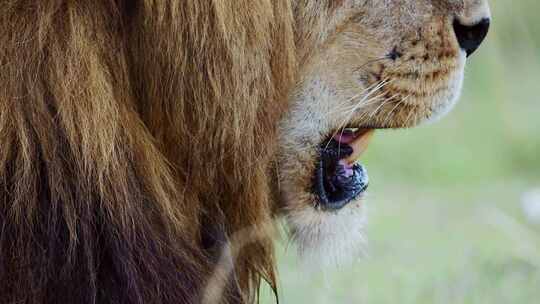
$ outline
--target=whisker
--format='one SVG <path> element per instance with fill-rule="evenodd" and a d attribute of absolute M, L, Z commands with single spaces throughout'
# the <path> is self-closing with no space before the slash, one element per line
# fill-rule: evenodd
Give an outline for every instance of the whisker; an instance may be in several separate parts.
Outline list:
<path fill-rule="evenodd" d="M 365 93 L 365 91 L 369 91 L 358 103 L 354 104 L 350 110 L 346 110 L 346 113 L 353 113 L 359 108 L 358 104 L 364 104 L 363 101 L 364 101 L 368 98 L 369 98 L 373 91 L 374 91 L 378 90 L 381 86 L 382 88 L 381 83 L 377 83 L 367 88 L 361 93 L 356 95 L 349 99 L 347 101 L 351 101 Z M 329 140 L 324 149 L 326 150 L 331 142 L 331 140 Z M 339 131 L 337 131 L 331 136 L 333 137 L 338 134 Z M 341 125 L 336 129 L 339 130 L 343 125 L 344 124 L 339 124 Z M 343 130 L 342 132 L 341 136 L 343 134 Z M 342 109 L 340 112 L 343 111 Z M 347 117 L 346 120 L 348 119 Z"/>
<path fill-rule="evenodd" d="M 341 123 L 337 129 L 337 131 L 331 136 L 333 137 L 339 133 L 341 128 L 341 136 L 342 136 L 345 128 L 348 123 L 352 117 L 353 114 L 360 108 L 367 105 L 365 105 L 365 101 L 371 101 L 370 96 L 371 98 L 372 94 L 376 92 L 386 85 L 386 84 L 390 82 L 385 79 L 379 83 L 378 83 L 371 89 L 367 89 L 365 90 L 369 90 L 365 96 L 357 103 L 354 106 L 348 113 L 348 114 L 343 123 Z M 326 150 L 331 142 L 332 141 L 330 140 L 329 140 L 325 147 Z M 350 98 L 349 101 L 351 100 Z"/>
<path fill-rule="evenodd" d="M 373 105 L 374 104 L 381 101 L 382 99 L 384 103 L 384 101 L 383 97 L 384 97 L 386 93 L 383 93 L 379 94 L 370 99 L 369 102 L 365 103 L 361 108 L 362 108 L 365 106 Z M 358 117 L 359 122 L 360 121 L 369 116 L 369 113 L 367 112 L 363 113 Z"/>
<path fill-rule="evenodd" d="M 364 89 L 363 90 L 362 92 L 355 95 L 354 95 L 346 100 L 345 99 L 345 103 L 351 102 L 352 101 L 357 98 L 361 96 L 367 91 L 369 91 L 376 88 L 376 87 L 380 86 L 382 82 L 376 82 Z M 351 105 L 351 109 L 343 108 L 341 108 L 334 111 L 336 112 L 330 112 L 328 113 L 333 113 L 347 111 L 347 113 L 352 109 L 354 110 L 354 107 L 356 107 L 356 105 L 355 103 L 352 107 Z M 364 99 L 360 100 L 363 101 L 363 100 Z"/>
<path fill-rule="evenodd" d="M 355 112 L 362 107 L 366 105 L 366 101 L 372 101 L 371 95 L 379 90 L 389 83 L 391 82 L 387 80 L 384 80 L 381 82 L 364 96 L 359 102 L 354 105 L 352 109 L 348 112 L 347 120 L 349 120 L 350 122 L 350 116 Z M 341 125 L 345 125 L 349 122 L 347 121 L 348 122 Z"/>
<path fill-rule="evenodd" d="M 405 126 L 408 126 L 409 124 L 409 122 L 414 111 L 414 108 L 410 108 L 409 113 L 406 119 L 405 120 Z"/>
<path fill-rule="evenodd" d="M 362 92 L 348 99 L 346 102 L 349 102 L 359 97 L 367 91 L 367 94 L 361 98 L 361 100 L 353 105 L 350 109 L 342 108 L 338 110 L 329 112 L 328 115 L 334 114 L 337 112 L 345 112 L 347 116 L 334 133 L 331 138 L 335 137 L 338 133 L 343 136 L 346 127 L 351 120 L 354 113 L 360 109 L 371 105 L 379 101 L 381 96 L 385 94 L 380 94 L 372 97 L 373 94 L 381 89 L 385 86 L 394 81 L 395 80 L 388 77 L 371 85 Z M 375 110 L 370 113 L 363 113 L 358 120 L 364 119 L 365 117 L 372 118 L 386 105 L 398 95 L 395 95 L 383 100 L 381 104 Z M 384 60 L 389 60 L 388 56 L 376 59 L 367 62 L 357 69 L 365 72 L 369 72 L 364 69 L 367 65 Z M 398 102 L 386 117 L 384 123 L 385 124 L 391 115 L 398 107 L 401 104 L 411 96 L 407 96 L 407 97 Z M 402 62 L 397 65 L 392 67 L 392 71 L 397 70 L 407 62 Z M 325 150 L 329 147 L 331 140 L 330 138 L 325 146 Z"/>
<path fill-rule="evenodd" d="M 362 108 L 362 107 L 370 105 L 375 103 L 379 101 L 381 96 L 385 95 L 384 94 L 384 93 L 377 95 L 369 99 L 368 99 L 366 103 L 362 103 L 362 106 L 357 108 L 358 109 Z M 334 133 L 334 137 L 338 132 L 341 132 L 341 136 L 342 136 L 346 126 L 350 120 L 349 118 L 343 125 L 338 128 L 338 130 L 341 129 L 341 131 L 336 131 L 336 133 Z M 362 117 L 365 117 L 365 113 L 360 116 L 360 120 L 364 118 Z M 328 145 L 331 141 L 331 139 L 330 139 L 326 147 L 328 147 Z M 339 149 L 338 152 L 339 154 Z"/>
<path fill-rule="evenodd" d="M 374 111 L 369 114 L 368 118 L 373 118 L 380 109 L 381 109 L 390 102 L 392 99 L 398 95 L 394 95 L 384 100 L 383 101 Z"/>
<path fill-rule="evenodd" d="M 396 104 L 389 113 L 386 117 L 383 123 L 383 125 L 386 125 L 388 121 L 391 117 L 391 116 L 396 109 L 405 102 L 412 96 L 410 95 L 409 95 L 404 98 L 403 98 L 398 102 Z"/>
<path fill-rule="evenodd" d="M 382 88 L 384 86 L 391 82 L 389 81 L 385 82 L 387 83 L 379 83 L 378 87 L 374 88 L 373 91 L 369 92 L 364 98 L 357 103 L 351 106 L 351 109 L 346 110 L 346 113 L 350 114 L 350 113 L 354 112 L 363 107 L 369 104 L 366 102 L 369 101 L 369 102 L 373 101 L 373 98 L 370 98 L 370 95 L 375 92 Z M 376 97 L 383 95 L 382 93 L 381 95 L 377 95 Z M 365 99 L 366 97 L 370 99 Z"/>

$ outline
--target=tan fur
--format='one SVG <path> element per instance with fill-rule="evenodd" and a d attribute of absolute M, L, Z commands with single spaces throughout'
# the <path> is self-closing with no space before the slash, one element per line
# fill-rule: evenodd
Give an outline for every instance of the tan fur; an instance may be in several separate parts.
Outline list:
<path fill-rule="evenodd" d="M 410 126 L 444 111 L 456 94 L 464 61 L 448 31 L 448 17 L 458 13 L 471 22 L 487 9 L 484 1 L 434 0 L 430 1 L 364 0 L 205 0 L 176 1 L 154 0 L 13 0 L 0 3 L 0 298 L 6 303 L 254 303 L 262 279 L 276 289 L 272 242 L 273 216 L 283 209 L 293 225 L 293 232 L 304 248 L 331 247 L 357 252 L 356 240 L 363 237 L 358 231 L 343 236 L 349 228 L 363 224 L 363 207 L 356 204 L 330 217 L 316 209 L 308 187 L 315 160 L 315 146 L 326 136 L 345 124 L 389 126 Z M 397 80 L 381 89 L 382 99 L 359 110 L 354 108 L 358 101 L 367 103 L 366 89 L 388 77 Z M 377 60 L 396 45 L 403 54 L 402 64 Z M 414 96 L 401 106 L 381 105 L 381 101 L 410 95 Z M 420 74 L 410 74 L 412 63 L 419 64 L 429 52 Z M 342 235 L 332 239 L 332 229 Z M 355 115 L 344 115 L 344 108 Z"/>

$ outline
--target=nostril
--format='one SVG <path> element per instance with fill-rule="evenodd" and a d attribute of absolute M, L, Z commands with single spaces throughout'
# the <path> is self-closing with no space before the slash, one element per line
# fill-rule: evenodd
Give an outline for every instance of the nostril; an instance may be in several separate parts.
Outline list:
<path fill-rule="evenodd" d="M 461 48 L 466 51 L 467 57 L 476 51 L 487 35 L 490 25 L 490 18 L 483 18 L 479 23 L 472 25 L 463 25 L 460 21 L 456 19 L 453 24 L 454 30 L 458 41 Z"/>

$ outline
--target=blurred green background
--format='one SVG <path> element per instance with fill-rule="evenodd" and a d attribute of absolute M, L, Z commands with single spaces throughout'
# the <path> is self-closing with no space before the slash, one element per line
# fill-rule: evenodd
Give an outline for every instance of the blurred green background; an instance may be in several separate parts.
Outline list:
<path fill-rule="evenodd" d="M 300 267 L 294 248 L 283 246 L 278 249 L 280 296 L 280 303 L 341 304 L 385 303 L 414 304 L 449 303 L 540 304 L 540 223 L 529 219 L 523 207 L 524 201 L 531 201 L 531 192 L 540 189 L 540 54 L 540 0 L 491 0 L 493 23 L 488 39 L 471 59 L 467 68 L 464 94 L 456 109 L 440 122 L 415 129 L 379 132 L 371 146 L 364 162 L 370 171 L 369 227 L 367 232 L 370 242 L 366 258 L 353 265 L 321 272 L 307 272 Z M 271 297 L 265 292 L 262 303 L 271 303 Z"/>

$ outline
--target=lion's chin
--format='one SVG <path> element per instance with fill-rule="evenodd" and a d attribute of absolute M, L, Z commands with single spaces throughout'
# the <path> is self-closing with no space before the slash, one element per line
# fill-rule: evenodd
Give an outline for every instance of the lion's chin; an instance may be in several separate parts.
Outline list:
<path fill-rule="evenodd" d="M 306 208 L 293 212 L 288 215 L 287 220 L 304 266 L 308 270 L 321 270 L 326 268 L 349 264 L 362 257 L 364 254 L 367 243 L 364 232 L 367 221 L 366 212 L 366 207 L 364 201 L 364 195 L 341 209 L 336 211 L 330 212 L 319 210 L 315 208 Z"/>

